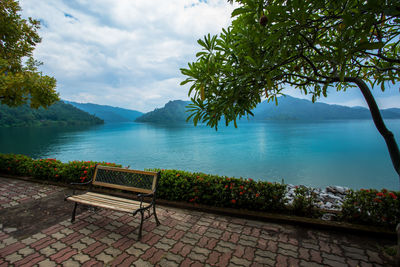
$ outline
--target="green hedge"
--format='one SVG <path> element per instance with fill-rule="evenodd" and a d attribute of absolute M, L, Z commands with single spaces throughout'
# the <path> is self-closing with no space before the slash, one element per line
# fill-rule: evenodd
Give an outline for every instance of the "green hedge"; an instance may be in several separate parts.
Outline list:
<path fill-rule="evenodd" d="M 295 196 L 292 205 L 288 205 L 286 197 L 287 186 L 283 183 L 256 181 L 251 179 L 235 178 L 198 173 L 193 173 L 176 170 L 161 170 L 157 169 L 153 171 L 161 171 L 161 177 L 158 188 L 158 198 L 175 201 L 182 201 L 197 204 L 261 211 L 288 213 L 304 216 L 313 217 L 320 216 L 321 212 L 315 208 L 315 196 L 310 188 L 299 186 L 295 191 Z M 91 178 L 96 164 L 120 167 L 122 166 L 114 163 L 87 161 L 75 161 L 64 163 L 55 159 L 35 159 L 22 155 L 0 154 L 0 173 L 22 176 L 31 176 L 37 179 L 61 182 L 84 182 Z M 392 192 L 384 189 L 379 191 L 373 189 L 352 191 L 346 196 L 338 220 L 372 225 L 385 226 L 393 229 L 400 220 L 400 192 Z"/>

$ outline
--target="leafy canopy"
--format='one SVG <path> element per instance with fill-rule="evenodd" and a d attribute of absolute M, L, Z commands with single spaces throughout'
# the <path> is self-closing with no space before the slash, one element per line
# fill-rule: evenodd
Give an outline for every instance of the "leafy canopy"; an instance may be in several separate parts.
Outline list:
<path fill-rule="evenodd" d="M 219 119 L 224 118 L 227 125 L 232 121 L 236 124 L 236 119 L 245 116 L 252 115 L 251 110 L 265 98 L 277 101 L 277 97 L 285 86 L 292 86 L 300 90 L 305 94 L 312 94 L 313 102 L 322 95 L 326 97 L 328 86 L 335 86 L 337 90 L 345 90 L 360 81 L 369 83 L 371 87 L 378 85 L 384 91 L 389 82 L 394 84 L 400 80 L 399 34 L 400 30 L 400 2 L 395 0 L 338 0 L 334 1 L 326 0 L 313 1 L 295 0 L 235 0 L 241 5 L 231 13 L 234 20 L 230 26 L 217 36 L 206 35 L 203 40 L 197 40 L 202 50 L 196 54 L 197 60 L 188 64 L 188 68 L 180 70 L 188 78 L 180 84 L 191 83 L 189 94 L 193 103 L 189 106 L 194 123 L 205 122 L 210 126 L 217 128 Z"/>
<path fill-rule="evenodd" d="M 19 13 L 21 9 L 18 3 L 14 0 L 1 0 L 0 3 L 0 103 L 10 106 L 19 106 L 29 101 L 31 107 L 36 108 L 41 106 L 46 107 L 50 105 L 59 99 L 57 92 L 55 91 L 56 81 L 53 77 L 46 76 L 39 72 L 37 68 L 41 63 L 33 59 L 32 54 L 36 44 L 40 42 L 41 40 L 37 32 L 39 28 L 39 21 L 29 18 L 29 20 L 22 19 Z"/>

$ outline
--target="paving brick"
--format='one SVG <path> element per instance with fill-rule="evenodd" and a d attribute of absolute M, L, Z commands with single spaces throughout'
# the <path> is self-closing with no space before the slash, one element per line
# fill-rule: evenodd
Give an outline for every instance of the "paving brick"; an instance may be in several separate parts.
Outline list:
<path fill-rule="evenodd" d="M 21 266 L 25 264 L 29 263 L 30 266 L 32 266 L 39 262 L 44 260 L 46 258 L 42 255 L 41 255 L 37 252 L 35 253 L 28 255 L 30 256 L 25 257 L 22 259 L 14 263 L 16 267 L 17 266 Z"/>
<path fill-rule="evenodd" d="M 311 261 L 318 263 L 322 263 L 322 258 L 320 252 L 314 250 L 310 250 L 311 257 Z"/>
<path fill-rule="evenodd" d="M 180 264 L 184 259 L 182 256 L 168 252 L 168 253 L 165 254 L 165 259 L 169 260 L 167 261 L 172 261 L 176 263 L 176 264 Z M 160 261 L 160 266 L 164 266 L 161 263 Z"/>
<path fill-rule="evenodd" d="M 0 255 L 6 255 L 11 254 L 25 247 L 26 247 L 26 245 L 22 243 L 18 242 L 14 243 L 13 243 L 0 250 Z"/>
<path fill-rule="evenodd" d="M 235 250 L 237 245 L 233 243 L 223 241 L 219 241 L 217 245 L 220 246 L 224 247 L 229 248 L 232 250 Z"/>
<path fill-rule="evenodd" d="M 54 243 L 49 246 L 51 247 L 58 251 L 65 248 L 66 246 L 65 244 L 60 242 L 61 241 L 58 241 Z"/>
<path fill-rule="evenodd" d="M 44 248 L 40 250 L 40 253 L 46 256 L 47 257 L 48 257 L 56 253 L 57 251 L 56 249 L 49 247 L 44 247 Z"/>
<path fill-rule="evenodd" d="M 76 250 L 69 247 L 67 247 L 52 255 L 50 257 L 51 261 L 52 260 L 59 264 L 65 261 L 74 255 L 78 253 L 77 252 Z"/>
<path fill-rule="evenodd" d="M 122 266 L 122 264 L 124 261 L 126 259 L 130 257 L 130 255 L 124 252 L 125 253 L 121 253 L 118 257 L 114 258 L 114 259 L 111 263 L 112 266 Z"/>
<path fill-rule="evenodd" d="M 97 260 L 102 262 L 106 265 L 114 259 L 115 258 L 103 252 L 102 252 L 94 257 L 96 258 L 94 259 L 98 259 Z"/>
<path fill-rule="evenodd" d="M 232 256 L 232 252 L 224 252 L 226 253 L 222 253 L 222 254 L 219 258 L 219 260 L 217 264 L 217 266 L 227 266 Z"/>
<path fill-rule="evenodd" d="M 11 263 L 13 263 L 18 261 L 22 259 L 23 257 L 21 255 L 16 252 L 11 254 L 10 254 L 6 256 L 5 255 L 5 260 Z"/>
<path fill-rule="evenodd" d="M 185 257 L 189 254 L 193 247 L 190 245 L 185 244 L 181 242 L 178 242 L 178 243 L 174 245 L 174 247 L 169 251 L 175 254 L 179 254 L 184 257 Z"/>
<path fill-rule="evenodd" d="M 55 262 L 48 259 L 45 259 L 45 260 L 38 262 L 38 266 L 41 267 L 53 267 L 57 266 L 57 262 L 56 264 Z"/>
<path fill-rule="evenodd" d="M 219 259 L 222 255 L 223 254 L 216 251 L 212 251 L 209 255 L 208 259 L 206 260 L 206 264 L 207 263 L 214 266 L 215 265 L 218 263 Z"/>
<path fill-rule="evenodd" d="M 75 261 L 76 261 L 82 264 L 90 260 L 90 257 L 88 255 L 82 254 L 77 254 L 72 257 Z"/>
<path fill-rule="evenodd" d="M 18 250 L 18 252 L 17 253 L 25 257 L 28 255 L 33 254 L 31 253 L 35 252 L 34 250 L 28 247 L 25 247 L 25 248 Z"/>
<path fill-rule="evenodd" d="M 149 262 L 145 261 L 141 259 L 140 259 L 136 260 L 137 261 L 131 263 L 131 266 L 140 267 L 153 267 L 153 265 Z M 125 265 L 125 262 L 124 263 Z"/>

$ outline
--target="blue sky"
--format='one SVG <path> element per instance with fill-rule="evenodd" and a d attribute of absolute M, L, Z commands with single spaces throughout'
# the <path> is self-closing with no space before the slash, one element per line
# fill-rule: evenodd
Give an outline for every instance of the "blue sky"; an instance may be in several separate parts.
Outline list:
<path fill-rule="evenodd" d="M 31 17 L 41 20 L 42 24 L 40 31 L 42 41 L 35 50 L 35 57 L 44 63 L 41 70 L 48 75 L 54 76 L 57 80 L 57 89 L 62 99 L 85 103 L 88 102 L 122 107 L 146 112 L 161 107 L 170 100 L 181 99 L 186 101 L 188 88 L 178 85 L 184 79 L 179 69 L 187 66 L 187 63 L 195 60 L 195 55 L 199 48 L 196 40 L 209 33 L 218 34 L 222 27 L 226 27 L 231 23 L 230 15 L 234 7 L 225 0 L 170 0 L 166 1 L 144 0 L 40 0 L 20 0 L 24 17 Z M 318 100 L 322 102 L 354 106 L 365 106 L 361 93 L 354 88 L 344 92 L 337 92 L 331 88 L 328 97 Z M 372 90 L 381 108 L 400 107 L 400 99 L 399 86 L 394 86 L 382 94 L 379 90 Z M 295 97 L 308 98 L 293 89 L 289 89 L 284 92 Z"/>

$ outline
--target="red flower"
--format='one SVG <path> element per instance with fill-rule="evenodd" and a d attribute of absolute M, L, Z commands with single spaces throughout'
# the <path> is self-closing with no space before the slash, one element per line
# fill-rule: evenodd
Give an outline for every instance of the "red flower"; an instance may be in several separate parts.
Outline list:
<path fill-rule="evenodd" d="M 381 192 L 379 192 L 375 195 L 378 196 L 380 196 L 381 197 L 385 195 Z"/>
<path fill-rule="evenodd" d="M 236 200 L 234 199 L 233 199 L 230 201 L 234 204 L 236 204 Z"/>
<path fill-rule="evenodd" d="M 241 189 L 245 188 L 241 185 L 240 188 Z"/>
<path fill-rule="evenodd" d="M 243 192 L 238 193 L 241 195 L 243 195 Z"/>
<path fill-rule="evenodd" d="M 55 177 L 58 177 L 60 175 L 56 174 Z"/>
<path fill-rule="evenodd" d="M 228 187 L 228 185 L 225 185 L 225 189 L 229 188 Z"/>
<path fill-rule="evenodd" d="M 256 193 L 256 197 L 259 197 L 261 195 L 258 193 Z"/>
<path fill-rule="evenodd" d="M 377 198 L 374 199 L 375 202 L 380 202 L 378 203 L 382 202 L 382 200 Z"/>
<path fill-rule="evenodd" d="M 87 174 L 87 171 L 86 170 L 82 173 Z"/>
<path fill-rule="evenodd" d="M 393 199 L 397 199 L 397 196 L 392 192 L 389 193 L 389 194 Z"/>
<path fill-rule="evenodd" d="M 247 179 L 250 181 L 253 181 L 253 179 L 251 178 Z"/>
<path fill-rule="evenodd" d="M 180 175 L 181 174 L 176 174 L 176 177 L 179 177 Z"/>

